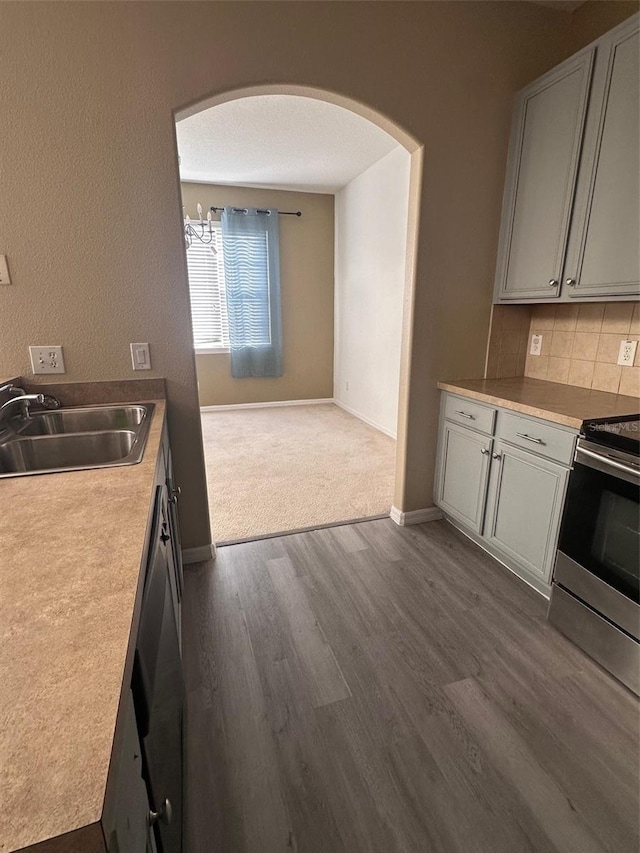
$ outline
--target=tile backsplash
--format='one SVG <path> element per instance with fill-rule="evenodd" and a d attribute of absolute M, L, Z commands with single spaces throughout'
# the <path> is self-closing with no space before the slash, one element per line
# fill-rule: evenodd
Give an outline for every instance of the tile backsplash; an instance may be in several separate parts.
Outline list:
<path fill-rule="evenodd" d="M 527 356 L 527 347 L 529 340 L 529 328 L 531 321 L 531 305 L 494 305 L 491 317 L 491 331 L 489 335 L 489 348 L 487 356 L 487 368 L 486 373 L 487 379 L 501 379 L 511 376 L 524 376 L 525 361 Z"/>
<path fill-rule="evenodd" d="M 528 345 L 531 314 L 531 305 L 516 305 L 510 306 L 494 305 L 492 314 L 486 373 L 487 378 L 503 378 L 520 376 L 524 375 L 526 355 Z"/>
<path fill-rule="evenodd" d="M 612 303 L 548 304 L 518 306 L 494 306 L 487 360 L 486 378 L 523 376 L 626 395 L 640 397 L 640 345 L 636 353 L 634 367 L 623 367 L 616 364 L 621 340 L 640 340 L 640 302 L 616 302 Z M 531 339 L 534 334 L 542 335 L 541 355 L 537 356 L 528 355 Z"/>

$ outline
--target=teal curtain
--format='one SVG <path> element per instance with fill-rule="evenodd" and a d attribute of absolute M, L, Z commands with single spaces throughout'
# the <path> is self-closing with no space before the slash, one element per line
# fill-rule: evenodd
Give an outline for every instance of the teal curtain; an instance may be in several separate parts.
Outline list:
<path fill-rule="evenodd" d="M 278 377 L 282 375 L 282 333 L 280 288 L 278 211 L 274 209 L 239 208 L 225 207 L 222 216 L 222 236 L 232 376 L 236 378 L 253 377 Z"/>

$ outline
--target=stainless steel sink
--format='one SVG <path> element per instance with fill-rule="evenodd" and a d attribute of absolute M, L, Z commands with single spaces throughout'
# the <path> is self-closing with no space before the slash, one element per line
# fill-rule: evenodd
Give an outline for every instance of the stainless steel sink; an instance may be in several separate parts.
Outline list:
<path fill-rule="evenodd" d="M 18 430 L 20 435 L 55 435 L 71 433 L 79 433 L 119 429 L 134 429 L 141 424 L 145 416 L 147 408 L 141 405 L 111 406 L 88 407 L 74 409 L 63 409 L 34 413 L 29 416 Z"/>
<path fill-rule="evenodd" d="M 153 403 L 128 406 L 100 406 L 42 412 L 25 419 L 15 419 L 0 441 L 0 478 L 137 464 L 142 460 L 154 407 Z"/>

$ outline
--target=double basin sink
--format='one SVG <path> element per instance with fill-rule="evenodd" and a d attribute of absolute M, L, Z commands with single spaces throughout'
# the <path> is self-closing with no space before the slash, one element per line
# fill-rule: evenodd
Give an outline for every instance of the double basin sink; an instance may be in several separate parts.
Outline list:
<path fill-rule="evenodd" d="M 0 435 L 0 478 L 86 469 L 130 465 L 140 462 L 144 452 L 154 408 L 154 403 L 131 405 L 111 405 L 53 410 L 33 413 L 26 417 L 13 417 L 9 429 Z"/>

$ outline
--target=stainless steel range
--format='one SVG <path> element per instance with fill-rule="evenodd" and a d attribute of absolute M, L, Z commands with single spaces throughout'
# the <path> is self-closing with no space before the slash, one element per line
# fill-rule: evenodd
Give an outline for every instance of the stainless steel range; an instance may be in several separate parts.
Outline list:
<path fill-rule="evenodd" d="M 549 621 L 635 693 L 640 696 L 640 614 L 639 591 L 640 561 L 640 414 L 626 417 L 585 421 L 578 440 L 574 466 L 570 477 L 560 536 L 548 615 Z"/>

